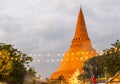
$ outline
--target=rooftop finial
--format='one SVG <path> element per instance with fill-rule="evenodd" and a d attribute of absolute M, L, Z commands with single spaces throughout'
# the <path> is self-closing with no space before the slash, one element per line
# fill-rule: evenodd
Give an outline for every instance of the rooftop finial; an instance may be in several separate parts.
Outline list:
<path fill-rule="evenodd" d="M 79 6 L 82 7 L 82 5 Z"/>
<path fill-rule="evenodd" d="M 82 8 L 82 5 L 80 5 L 80 8 Z"/>
<path fill-rule="evenodd" d="M 80 5 L 80 10 L 82 10 L 82 5 Z"/>

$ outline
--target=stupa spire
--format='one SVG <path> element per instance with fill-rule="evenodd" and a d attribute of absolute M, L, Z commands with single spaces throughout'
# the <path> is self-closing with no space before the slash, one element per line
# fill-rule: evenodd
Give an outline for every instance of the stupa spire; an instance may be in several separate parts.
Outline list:
<path fill-rule="evenodd" d="M 78 46 L 78 47 L 85 44 L 85 45 L 88 44 L 90 46 L 92 46 L 87 32 L 85 21 L 84 17 L 81 6 L 80 8 L 80 11 L 79 12 L 77 21 L 76 28 L 73 40 L 72 39 L 72 43 L 71 47 L 75 47 Z"/>
<path fill-rule="evenodd" d="M 74 38 L 88 38 L 87 29 L 86 31 L 86 26 L 83 14 L 82 9 L 83 8 L 80 8 L 80 12 L 79 13 L 77 22 L 76 26 L 76 30 L 75 33 Z"/>

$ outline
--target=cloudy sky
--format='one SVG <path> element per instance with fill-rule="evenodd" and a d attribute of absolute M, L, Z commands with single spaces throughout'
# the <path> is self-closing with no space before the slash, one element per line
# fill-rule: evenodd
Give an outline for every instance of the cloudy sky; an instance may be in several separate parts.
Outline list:
<path fill-rule="evenodd" d="M 118 38 L 120 41 L 120 0 L 0 0 L 0 42 L 3 43 L 8 43 L 13 45 L 20 50 L 28 54 L 33 53 L 41 53 L 39 52 L 46 53 L 64 53 L 69 47 L 74 34 L 77 18 L 79 12 L 80 6 L 81 4 L 82 6 L 83 12 L 85 17 L 87 29 L 88 33 L 94 48 L 99 51 L 104 49 L 110 47 L 110 44 L 115 42 Z M 47 77 L 55 70 L 59 64 L 59 62 L 55 63 L 38 62 L 36 63 L 32 63 L 32 65 L 36 67 L 35 68 L 39 74 L 40 74 L 44 77 Z M 38 58 L 37 56 L 33 58 L 42 59 L 49 59 L 45 56 L 42 56 Z M 56 58 L 56 55 L 52 55 L 50 59 L 55 58 Z"/>

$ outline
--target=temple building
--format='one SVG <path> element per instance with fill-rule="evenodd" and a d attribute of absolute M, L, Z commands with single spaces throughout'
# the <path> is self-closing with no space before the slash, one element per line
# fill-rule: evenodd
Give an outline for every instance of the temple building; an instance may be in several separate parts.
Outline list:
<path fill-rule="evenodd" d="M 83 67 L 84 62 L 88 59 L 94 57 L 92 56 L 97 56 L 98 54 L 94 48 L 93 48 L 87 32 L 86 26 L 83 13 L 82 10 L 82 8 L 80 8 L 80 11 L 78 15 L 78 21 L 77 19 L 76 29 L 74 35 L 74 37 L 71 43 L 69 50 L 65 53 L 62 61 L 60 65 L 56 71 L 50 76 L 50 79 L 56 79 L 62 75 L 66 80 L 69 80 L 73 75 L 76 70 L 79 70 L 80 73 L 84 73 L 82 69 Z"/>

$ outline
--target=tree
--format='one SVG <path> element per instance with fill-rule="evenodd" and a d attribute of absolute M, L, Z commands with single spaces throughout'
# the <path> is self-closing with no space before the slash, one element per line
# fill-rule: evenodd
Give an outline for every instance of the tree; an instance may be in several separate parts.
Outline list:
<path fill-rule="evenodd" d="M 97 77 L 101 77 L 104 76 L 104 68 L 105 60 L 105 56 L 98 56 L 94 57 L 88 60 L 84 63 L 84 65 L 83 69 L 87 77 L 88 78 L 94 77 L 93 76 L 97 78 Z"/>
<path fill-rule="evenodd" d="M 1 43 L 0 46 L 0 80 L 8 82 L 10 84 L 16 84 L 20 83 L 18 84 L 23 84 L 23 81 L 25 76 L 27 72 L 27 67 L 26 67 L 29 63 L 30 62 L 32 61 L 32 58 L 28 56 L 22 52 L 14 48 L 12 45 L 8 44 Z"/>
<path fill-rule="evenodd" d="M 83 69 L 86 73 L 87 74 L 90 76 L 93 75 L 97 77 L 99 75 L 101 77 L 105 75 L 105 71 L 106 72 L 111 76 L 113 76 L 116 72 L 120 70 L 120 44 L 119 40 L 116 40 L 118 41 L 113 44 L 112 45 L 111 43 L 112 47 L 108 48 L 104 50 L 103 49 L 103 54 L 96 57 L 94 57 L 86 61 L 84 65 L 85 65 L 83 68 Z"/>
<path fill-rule="evenodd" d="M 7 50 L 3 49 L 4 50 L 0 50 L 0 79 L 3 79 L 3 81 L 5 77 L 10 74 L 11 71 L 12 73 L 12 63 L 14 63 L 10 60 L 9 59 L 9 52 Z"/>
<path fill-rule="evenodd" d="M 116 72 L 120 70 L 120 43 L 118 39 L 114 44 L 110 44 L 113 46 L 111 48 L 104 50 L 103 56 L 106 56 L 106 60 L 104 61 L 106 61 L 105 66 L 107 68 L 107 72 L 111 75 L 109 76 L 113 76 Z"/>
<path fill-rule="evenodd" d="M 35 83 L 36 81 L 35 73 L 36 73 L 34 69 L 34 67 L 30 67 L 32 68 L 29 68 L 26 75 L 24 80 L 24 84 L 37 84 Z"/>

